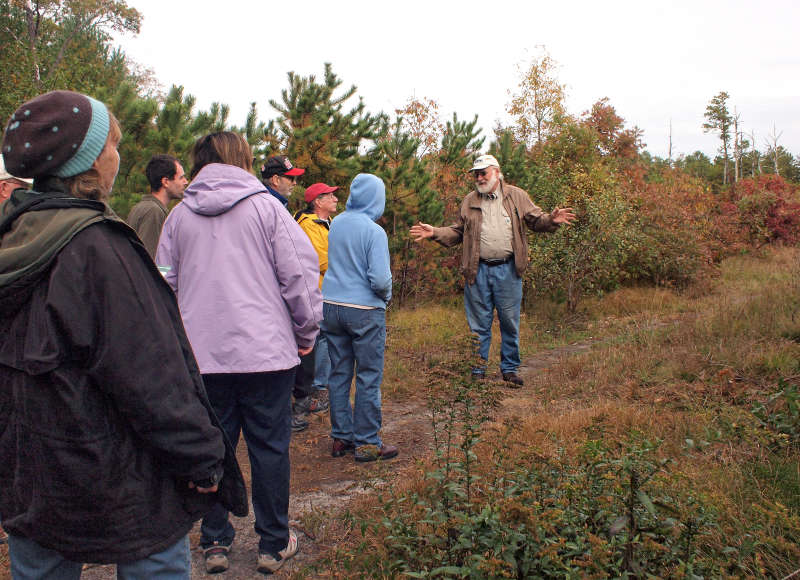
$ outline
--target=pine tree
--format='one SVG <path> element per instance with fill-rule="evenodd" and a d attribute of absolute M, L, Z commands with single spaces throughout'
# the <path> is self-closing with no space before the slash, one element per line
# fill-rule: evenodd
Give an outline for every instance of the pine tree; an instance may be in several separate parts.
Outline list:
<path fill-rule="evenodd" d="M 525 144 L 517 142 L 511 130 L 501 130 L 497 140 L 490 145 L 489 152 L 497 158 L 501 166 L 503 175 L 506 182 L 517 185 L 525 189 L 527 186 L 528 177 L 526 149 Z"/>
<path fill-rule="evenodd" d="M 333 71 L 330 63 L 326 63 L 323 81 L 319 83 L 315 76 L 302 77 L 292 72 L 288 72 L 289 88 L 281 91 L 281 101 L 270 100 L 271 105 L 281 116 L 268 124 L 265 130 L 266 150 L 271 154 L 282 153 L 288 155 L 295 165 L 307 169 L 303 181 L 310 183 L 320 181 L 340 185 L 345 183 L 361 170 L 362 162 L 359 149 L 367 143 L 375 142 L 388 131 L 388 118 L 382 113 L 374 115 L 366 112 L 363 100 L 359 98 L 357 104 L 349 110 L 344 110 L 345 103 L 356 94 L 357 87 L 353 85 L 340 94 L 335 94 L 343 83 Z"/>
<path fill-rule="evenodd" d="M 478 126 L 478 115 L 474 116 L 473 121 L 460 121 L 454 112 L 452 121 L 447 121 L 439 152 L 431 160 L 431 170 L 433 174 L 432 188 L 438 193 L 439 199 L 443 202 L 446 216 L 450 218 L 455 216 L 461 200 L 473 186 L 468 171 L 474 159 L 479 153 L 485 138 L 480 136 L 481 130 Z"/>
<path fill-rule="evenodd" d="M 370 165 L 366 168 L 382 178 L 386 187 L 386 206 L 383 217 L 389 234 L 389 244 L 396 289 L 394 294 L 399 304 L 403 305 L 418 271 L 418 246 L 410 242 L 409 227 L 418 220 L 439 224 L 442 218 L 442 205 L 430 187 L 431 175 L 427 169 L 427 163 L 417 158 L 420 141 L 404 129 L 404 120 L 399 116 L 386 136 L 381 138 L 369 156 Z"/>
<path fill-rule="evenodd" d="M 731 124 L 733 120 L 726 103 L 729 98 L 728 92 L 722 91 L 712 99 L 707 107 L 704 116 L 707 120 L 703 125 L 704 132 L 719 132 L 720 139 L 722 143 L 720 151 L 723 155 L 724 170 L 723 173 L 723 185 L 728 183 L 729 146 L 731 138 Z"/>

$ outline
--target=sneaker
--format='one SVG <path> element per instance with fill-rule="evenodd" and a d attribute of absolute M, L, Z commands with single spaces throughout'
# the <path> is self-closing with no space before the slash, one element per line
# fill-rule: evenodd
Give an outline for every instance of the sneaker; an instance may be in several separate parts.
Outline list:
<path fill-rule="evenodd" d="M 334 438 L 332 449 L 331 453 L 333 457 L 341 457 L 349 453 L 353 453 L 355 449 L 355 446 L 353 442 Z"/>
<path fill-rule="evenodd" d="M 298 415 L 292 415 L 292 421 L 291 428 L 292 432 L 299 432 L 303 431 L 309 427 L 309 422 L 304 419 Z"/>
<path fill-rule="evenodd" d="M 512 384 L 508 385 L 513 388 L 518 388 L 524 385 L 522 378 L 515 372 L 511 372 L 509 373 L 502 373 L 503 382 L 504 381 Z"/>
<path fill-rule="evenodd" d="M 308 414 L 311 402 L 311 397 L 309 396 L 300 398 L 296 398 L 292 406 L 292 411 L 294 415 L 298 415 L 302 416 Z"/>
<path fill-rule="evenodd" d="M 328 390 L 320 391 L 311 397 L 311 401 L 307 412 L 314 413 L 321 413 L 329 410 L 330 405 L 329 403 Z"/>
<path fill-rule="evenodd" d="M 225 571 L 229 568 L 228 555 L 230 551 L 230 545 L 223 545 L 216 542 L 213 545 L 203 549 L 203 553 L 206 572 L 211 574 L 220 573 Z"/>
<path fill-rule="evenodd" d="M 399 452 L 397 446 L 383 444 L 380 448 L 375 445 L 366 445 L 357 447 L 354 454 L 356 462 L 369 462 L 379 460 L 386 460 L 391 459 L 397 456 Z"/>
<path fill-rule="evenodd" d="M 260 553 L 258 558 L 257 571 L 266 574 L 274 573 L 281 568 L 285 561 L 294 556 L 298 550 L 298 540 L 294 530 L 289 530 L 289 540 L 287 546 L 277 554 L 277 557 L 268 553 Z"/>

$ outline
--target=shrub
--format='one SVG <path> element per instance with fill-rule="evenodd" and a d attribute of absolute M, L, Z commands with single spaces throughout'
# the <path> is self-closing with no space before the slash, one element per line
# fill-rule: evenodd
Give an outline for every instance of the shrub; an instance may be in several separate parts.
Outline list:
<path fill-rule="evenodd" d="M 739 182 L 731 195 L 731 201 L 739 212 L 739 218 L 749 234 L 751 243 L 758 245 L 776 242 L 795 245 L 800 239 L 800 200 L 798 196 L 798 188 L 776 175 L 763 175 L 755 178 L 746 179 Z"/>

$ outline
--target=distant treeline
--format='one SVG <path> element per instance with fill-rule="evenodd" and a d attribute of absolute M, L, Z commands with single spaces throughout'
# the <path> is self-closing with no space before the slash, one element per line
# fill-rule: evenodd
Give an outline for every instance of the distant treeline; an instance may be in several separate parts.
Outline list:
<path fill-rule="evenodd" d="M 511 125 L 496 127 L 492 135 L 482 137 L 477 118 L 442 120 L 435 99 L 412 99 L 392 113 L 366 111 L 354 85 L 347 87 L 327 63 L 320 77 L 288 73 L 287 86 L 270 104 L 276 116 L 268 122 L 259 119 L 254 102 L 242 127 L 230 123 L 228 105 L 215 103 L 205 111 L 196 110 L 194 98 L 177 85 L 163 93 L 152 73 L 133 63 L 111 41 L 111 30 L 138 33 L 142 15 L 122 1 L 104 4 L 83 0 L 28 3 L 0 0 L 0 117 L 5 120 L 23 100 L 52 89 L 71 89 L 91 94 L 107 103 L 122 123 L 121 166 L 110 205 L 123 217 L 148 189 L 143 169 L 153 153 L 171 153 L 188 165 L 191 146 L 202 134 L 223 130 L 241 131 L 253 148 L 255 170 L 270 154 L 287 154 L 295 165 L 306 168 L 303 186 L 319 181 L 346 187 L 359 171 L 377 173 L 387 184 L 387 207 L 382 223 L 389 235 L 398 304 L 456 292 L 461 282 L 455 252 L 412 243 L 407 230 L 417 219 L 437 225 L 454 218 L 460 201 L 472 185 L 466 172 L 475 154 L 486 149 L 500 160 L 506 180 L 527 190 L 541 208 L 573 206 L 579 221 L 555 236 L 531 236 L 531 259 L 525 291 L 551 295 L 575 310 L 583 296 L 634 283 L 682 286 L 707 273 L 725 255 L 770 243 L 796 243 L 800 237 L 800 160 L 781 147 L 776 129 L 763 152 L 755 148 L 756 135 L 745 135 L 739 115 L 729 113 L 727 92 L 711 98 L 701 129 L 720 135 L 720 153 L 714 160 L 700 152 L 663 160 L 644 151 L 639 128 L 629 127 L 606 98 L 578 116 L 564 108 L 564 88 L 555 76 L 553 59 L 543 52 L 522 75 L 509 106 Z M 294 195 L 290 209 L 299 209 L 301 196 Z"/>

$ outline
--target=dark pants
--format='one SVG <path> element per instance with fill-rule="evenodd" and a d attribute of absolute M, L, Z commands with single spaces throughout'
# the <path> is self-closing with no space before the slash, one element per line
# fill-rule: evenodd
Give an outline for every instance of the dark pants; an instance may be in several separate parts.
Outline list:
<path fill-rule="evenodd" d="M 302 399 L 307 397 L 314 393 L 316 389 L 313 386 L 315 371 L 316 345 L 309 354 L 300 357 L 300 364 L 296 369 L 296 373 L 294 381 L 293 393 L 294 399 Z"/>
<path fill-rule="evenodd" d="M 291 433 L 291 394 L 296 369 L 282 371 L 259 373 L 204 374 L 203 377 L 210 402 L 231 442 L 236 448 L 241 430 L 244 434 L 251 466 L 251 491 L 256 533 L 260 536 L 259 552 L 275 555 L 288 545 L 288 514 L 290 471 L 289 448 Z M 205 548 L 216 541 L 227 546 L 233 541 L 235 533 L 228 519 L 228 511 L 218 503 L 203 519 L 201 545 Z"/>

